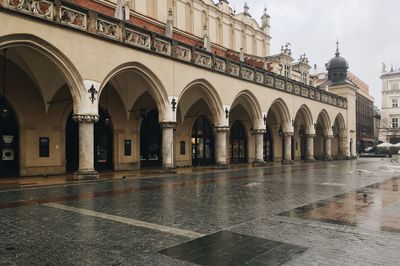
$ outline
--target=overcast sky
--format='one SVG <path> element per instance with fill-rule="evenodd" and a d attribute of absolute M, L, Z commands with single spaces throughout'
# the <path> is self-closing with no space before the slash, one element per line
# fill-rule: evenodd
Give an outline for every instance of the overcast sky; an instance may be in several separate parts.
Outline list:
<path fill-rule="evenodd" d="M 293 57 L 297 60 L 304 51 L 308 56 L 311 66 L 318 65 L 319 70 L 324 70 L 325 64 L 334 56 L 337 39 L 340 43 L 340 54 L 349 61 L 350 70 L 370 86 L 370 93 L 375 99 L 375 105 L 381 106 L 381 82 L 379 78 L 382 68 L 382 63 L 386 62 L 388 71 L 392 63 L 400 68 L 400 0 L 270 0 L 266 1 L 260 0 L 229 0 L 231 6 L 236 6 L 237 13 L 243 11 L 244 2 L 248 3 L 251 15 L 259 22 L 266 2 L 271 21 L 271 54 L 279 53 L 281 45 L 287 42 L 292 44 Z"/>

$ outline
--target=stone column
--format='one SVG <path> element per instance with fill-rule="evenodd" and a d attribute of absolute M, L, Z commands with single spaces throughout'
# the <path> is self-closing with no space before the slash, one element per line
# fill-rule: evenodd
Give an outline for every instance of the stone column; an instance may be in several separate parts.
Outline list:
<path fill-rule="evenodd" d="M 284 153 L 283 164 L 291 164 L 293 163 L 291 155 L 292 149 L 292 140 L 293 132 L 285 132 L 283 133 L 284 141 Z"/>
<path fill-rule="evenodd" d="M 73 120 L 79 124 L 79 167 L 78 171 L 74 173 L 73 178 L 75 180 L 95 179 L 99 178 L 99 174 L 94 168 L 94 125 L 99 119 L 99 115 L 81 114 L 73 114 Z"/>
<path fill-rule="evenodd" d="M 307 141 L 306 159 L 307 162 L 311 162 L 315 161 L 314 156 L 314 140 L 315 134 L 308 134 L 306 135 Z"/>
<path fill-rule="evenodd" d="M 216 159 L 216 163 L 215 167 L 225 169 L 229 167 L 229 165 L 227 161 L 227 155 L 226 151 L 227 149 L 226 145 L 227 141 L 227 134 L 229 131 L 229 127 L 225 126 L 217 126 L 219 127 L 214 127 L 215 137 L 215 146 L 216 152 L 215 150 Z"/>
<path fill-rule="evenodd" d="M 334 136 L 329 135 L 327 136 L 325 136 L 325 156 L 324 160 L 326 161 L 330 161 L 332 160 L 331 153 L 331 141 L 333 137 Z"/>
<path fill-rule="evenodd" d="M 253 166 L 261 166 L 265 165 L 263 147 L 264 149 L 264 135 L 266 132 L 266 130 L 264 129 L 255 129 L 254 128 L 253 133 L 255 137 L 255 161 L 253 162 Z"/>
<path fill-rule="evenodd" d="M 176 168 L 174 160 L 174 131 L 176 128 L 177 123 L 175 122 L 160 122 L 160 126 L 162 129 L 162 162 L 163 170 L 167 172 L 171 172 L 174 173 L 176 172 Z"/>
<path fill-rule="evenodd" d="M 343 160 L 347 158 L 347 151 L 346 153 L 347 145 L 347 138 L 345 137 L 339 137 L 338 142 L 339 140 L 339 144 L 338 159 L 339 159 Z"/>

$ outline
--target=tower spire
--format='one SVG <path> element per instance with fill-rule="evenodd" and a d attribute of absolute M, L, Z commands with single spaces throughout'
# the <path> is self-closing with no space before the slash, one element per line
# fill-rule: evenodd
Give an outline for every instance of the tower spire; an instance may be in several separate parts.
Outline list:
<path fill-rule="evenodd" d="M 338 56 L 340 56 L 339 47 L 339 41 L 336 42 L 337 47 L 335 55 Z"/>

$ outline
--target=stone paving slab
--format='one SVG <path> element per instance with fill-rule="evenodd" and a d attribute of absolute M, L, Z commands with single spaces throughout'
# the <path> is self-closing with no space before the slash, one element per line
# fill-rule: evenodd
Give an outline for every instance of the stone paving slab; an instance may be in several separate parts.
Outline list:
<path fill-rule="evenodd" d="M 243 235 L 261 238 L 307 248 L 305 252 L 292 258 L 287 265 L 397 265 L 400 260 L 400 234 L 296 218 L 279 216 L 277 214 L 353 191 L 400 176 L 400 164 L 389 160 L 363 159 L 356 161 L 345 161 L 266 168 L 259 168 L 182 176 L 172 176 L 166 179 L 154 178 L 139 180 L 124 180 L 112 182 L 99 182 L 88 184 L 6 191 L 0 191 L 0 265 L 188 265 L 192 263 L 160 255 L 159 251 L 185 243 L 191 239 L 151 229 L 139 227 L 117 221 L 118 217 L 135 220 L 208 235 L 225 229 Z M 78 213 L 39 205 L 43 203 L 54 203 L 116 217 L 115 221 L 85 215 L 85 211 Z M 390 212 L 397 212 L 397 207 L 391 204 Z"/>

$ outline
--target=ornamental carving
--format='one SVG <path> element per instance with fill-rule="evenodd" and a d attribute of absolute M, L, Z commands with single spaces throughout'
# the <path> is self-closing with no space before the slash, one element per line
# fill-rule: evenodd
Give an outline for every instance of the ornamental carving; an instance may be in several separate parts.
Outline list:
<path fill-rule="evenodd" d="M 229 132 L 229 127 L 227 126 L 216 126 L 215 128 L 214 126 L 214 131 L 217 132 L 225 132 L 223 133 Z"/>
<path fill-rule="evenodd" d="M 53 18 L 53 14 L 54 4 L 51 2 L 44 0 L 8 0 L 8 5 L 12 8 L 18 9 L 19 10 L 39 17 L 43 17 L 48 19 L 52 19 Z"/>
<path fill-rule="evenodd" d="M 283 90 L 284 90 L 284 81 L 280 80 L 277 79 L 276 82 L 276 88 Z"/>
<path fill-rule="evenodd" d="M 253 81 L 254 79 L 254 71 L 251 70 L 246 68 L 242 68 L 242 71 L 241 69 L 242 76 L 244 79 L 251 80 Z"/>
<path fill-rule="evenodd" d="M 195 53 L 194 58 L 195 64 L 210 68 L 211 68 L 211 64 L 212 60 L 210 56 L 199 53 Z"/>
<path fill-rule="evenodd" d="M 240 67 L 237 65 L 233 64 L 229 64 L 229 74 L 230 74 L 234 76 L 239 76 L 240 72 Z"/>
<path fill-rule="evenodd" d="M 300 86 L 299 85 L 295 85 L 294 88 L 294 93 L 296 94 L 300 94 L 301 90 L 300 92 Z"/>
<path fill-rule="evenodd" d="M 176 49 L 176 57 L 182 60 L 187 61 L 191 61 L 191 50 L 185 47 L 181 46 L 177 46 Z"/>
<path fill-rule="evenodd" d="M 323 102 L 327 102 L 328 98 L 326 94 L 322 94 L 322 100 Z"/>
<path fill-rule="evenodd" d="M 293 87 L 292 83 L 287 82 L 286 85 L 286 91 L 291 93 L 293 91 Z"/>
<path fill-rule="evenodd" d="M 316 100 L 320 100 L 321 98 L 321 93 L 320 92 L 316 92 L 315 97 Z"/>
<path fill-rule="evenodd" d="M 262 83 L 260 84 L 264 83 L 264 74 L 260 73 L 257 72 L 256 75 L 256 82 L 258 83 Z"/>
<path fill-rule="evenodd" d="M 111 38 L 116 39 L 118 38 L 118 25 L 107 21 L 102 19 L 97 19 L 97 32 L 103 35 Z"/>
<path fill-rule="evenodd" d="M 215 59 L 214 62 L 214 69 L 221 72 L 225 72 L 226 70 L 226 65 L 225 61 L 219 59 Z"/>
<path fill-rule="evenodd" d="M 150 39 L 150 35 L 145 34 L 132 30 L 128 29 L 125 29 L 125 34 L 124 38 L 126 43 L 139 47 L 147 49 L 150 49 L 151 47 Z"/>
<path fill-rule="evenodd" d="M 332 101 L 333 104 L 336 105 L 337 105 L 337 99 L 335 96 Z"/>
<path fill-rule="evenodd" d="M 82 29 L 86 29 L 87 27 L 87 18 L 86 14 L 76 11 L 64 6 L 61 6 L 60 9 L 59 18 L 60 16 L 60 21 L 62 24 L 66 24 L 70 26 Z"/>
<path fill-rule="evenodd" d="M 273 87 L 274 81 L 273 77 L 268 76 L 266 80 L 266 84 L 271 87 Z"/>
<path fill-rule="evenodd" d="M 177 122 L 160 122 L 159 124 L 161 128 L 165 128 L 176 129 L 177 125 Z"/>
<path fill-rule="evenodd" d="M 308 97 L 309 90 L 306 88 L 302 87 L 301 90 L 301 95 L 307 97 Z"/>
<path fill-rule="evenodd" d="M 327 102 L 330 104 L 332 104 L 332 96 L 327 96 Z"/>
<path fill-rule="evenodd" d="M 310 90 L 309 94 L 310 96 L 310 98 L 314 99 L 315 97 L 315 91 L 314 90 Z"/>
<path fill-rule="evenodd" d="M 171 43 L 167 41 L 160 39 L 155 39 L 154 42 L 155 51 L 159 53 L 167 55 L 171 55 Z"/>
<path fill-rule="evenodd" d="M 85 114 L 75 114 L 73 115 L 73 119 L 75 122 L 82 123 L 95 123 L 99 121 L 99 115 Z"/>

